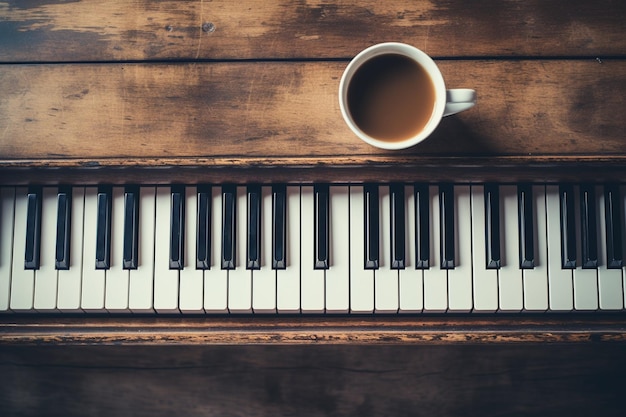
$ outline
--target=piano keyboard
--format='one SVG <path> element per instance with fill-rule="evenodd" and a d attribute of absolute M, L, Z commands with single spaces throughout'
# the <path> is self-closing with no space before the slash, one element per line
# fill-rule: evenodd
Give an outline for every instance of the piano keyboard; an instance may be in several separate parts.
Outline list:
<path fill-rule="evenodd" d="M 622 185 L 502 185 L 412 184 L 353 185 L 37 187 L 0 187 L 0 312 L 139 313 L 465 313 L 623 310 L 626 275 L 624 259 L 626 187 Z"/>

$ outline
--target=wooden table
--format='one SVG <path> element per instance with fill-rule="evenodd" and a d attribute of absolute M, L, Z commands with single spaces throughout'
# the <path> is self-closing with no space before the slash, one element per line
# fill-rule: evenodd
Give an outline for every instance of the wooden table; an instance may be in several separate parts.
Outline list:
<path fill-rule="evenodd" d="M 622 115 L 626 96 L 626 3 L 613 0 L 409 1 L 163 0 L 58 1 L 32 0 L 0 2 L 0 185 L 48 184 L 281 182 L 450 181 L 470 183 L 487 181 L 596 182 L 626 180 L 626 120 Z M 458 316 L 266 318 L 180 317 L 47 317 L 0 315 L 0 410 L 2 415 L 286 415 L 309 416 L 360 415 L 623 415 L 626 333 L 623 314 L 580 316 Z M 369 45 L 387 41 L 408 42 L 435 58 L 449 88 L 475 88 L 479 103 L 468 111 L 445 119 L 425 143 L 401 152 L 380 151 L 363 143 L 350 132 L 341 118 L 337 96 L 339 79 L 350 58 Z"/>
<path fill-rule="evenodd" d="M 315 181 L 411 180 L 560 179 L 612 179 L 624 173 L 624 119 L 618 116 L 624 105 L 626 70 L 623 7 L 618 1 L 536 1 L 482 2 L 478 5 L 454 1 L 433 4 L 425 1 L 319 2 L 123 1 L 97 2 L 11 2 L 0 7 L 2 22 L 0 100 L 0 165 L 5 183 L 76 181 L 92 182 L 173 181 Z M 359 141 L 341 119 L 337 96 L 339 79 L 350 58 L 370 44 L 396 40 L 414 45 L 436 58 L 449 88 L 475 88 L 479 102 L 473 110 L 445 119 L 428 142 L 404 152 L 382 152 Z M 54 168 L 73 168 L 62 174 Z"/>

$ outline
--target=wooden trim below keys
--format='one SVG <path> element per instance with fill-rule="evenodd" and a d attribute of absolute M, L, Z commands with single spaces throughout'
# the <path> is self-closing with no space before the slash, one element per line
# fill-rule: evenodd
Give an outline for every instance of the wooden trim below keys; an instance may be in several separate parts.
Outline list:
<path fill-rule="evenodd" d="M 339 317 L 332 319 L 324 317 L 184 317 L 84 317 L 62 318 L 51 316 L 39 317 L 7 316 L 0 318 L 0 345 L 257 345 L 318 345 L 322 344 L 341 345 L 347 344 L 356 345 L 506 344 L 603 343 L 626 343 L 626 325 L 622 318 L 611 315 L 551 316 L 540 315 L 527 317 L 514 316 L 482 317 Z"/>

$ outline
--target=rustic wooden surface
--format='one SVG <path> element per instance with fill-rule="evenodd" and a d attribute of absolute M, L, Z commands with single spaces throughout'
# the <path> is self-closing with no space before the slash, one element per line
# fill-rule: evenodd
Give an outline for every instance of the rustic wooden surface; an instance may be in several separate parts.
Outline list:
<path fill-rule="evenodd" d="M 139 349 L 126 346 L 85 347 L 49 346 L 4 348 L 0 350 L 0 401 L 4 415 L 36 416 L 43 415 L 76 416 L 281 416 L 465 416 L 469 415 L 492 416 L 623 416 L 624 373 L 626 369 L 623 346 L 615 345 L 577 345 L 367 346 L 190 346 L 180 347 L 156 346 Z"/>
<path fill-rule="evenodd" d="M 614 116 L 625 105 L 626 87 L 624 2 L 560 1 L 552 2 L 483 2 L 469 6 L 461 1 L 434 3 L 425 1 L 367 2 L 277 2 L 181 1 L 148 2 L 36 1 L 3 3 L 0 7 L 0 156 L 1 183 L 62 182 L 69 177 L 57 168 L 69 168 L 90 183 L 114 181 L 116 168 L 147 169 L 147 175 L 130 175 L 140 182 L 167 182 L 171 173 L 150 171 L 151 167 L 187 167 L 206 171 L 199 181 L 224 182 L 221 168 L 242 168 L 253 175 L 236 175 L 243 182 L 260 177 L 267 183 L 272 179 L 258 168 L 277 167 L 295 171 L 305 167 L 320 166 L 318 170 L 284 176 L 299 181 L 372 180 L 363 173 L 369 165 L 407 167 L 400 175 L 409 180 L 437 180 L 437 172 L 462 167 L 476 173 L 470 180 L 488 178 L 483 167 L 497 166 L 499 174 L 514 182 L 528 176 L 523 167 L 533 166 L 535 180 L 583 179 L 599 172 L 598 181 L 626 175 L 622 118 Z M 361 142 L 345 126 L 338 108 L 337 92 L 340 76 L 349 59 L 366 46 L 389 39 L 408 42 L 435 56 L 449 87 L 475 87 L 479 103 L 472 110 L 444 119 L 435 134 L 422 144 L 402 152 L 380 151 Z M 382 180 L 395 180 L 390 170 L 373 175 Z M 31 167 L 47 169 L 44 175 L 28 173 Z M 190 182 L 193 174 L 177 179 Z M 554 167 L 565 167 L 560 174 L 555 174 Z"/>
<path fill-rule="evenodd" d="M 0 126 L 4 126 L 0 147 L 4 159 L 75 160 L 85 162 L 128 159 L 138 164 L 160 158 L 216 158 L 241 157 L 273 159 L 308 157 L 364 158 L 382 153 L 353 136 L 341 117 L 337 96 L 339 80 L 346 63 L 328 62 L 141 64 L 80 65 L 3 66 L 0 81 L 4 93 L 0 110 Z M 623 154 L 623 120 L 615 115 L 615 109 L 623 107 L 626 94 L 626 62 L 620 60 L 546 61 L 472 61 L 440 61 L 441 71 L 450 86 L 476 88 L 480 97 L 476 108 L 444 120 L 436 133 L 426 142 L 407 151 L 385 153 L 391 158 L 397 154 L 417 156 L 516 156 L 536 157 L 575 154 L 604 156 Z"/>
<path fill-rule="evenodd" d="M 364 316 L 360 317 L 330 316 L 315 317 L 283 316 L 184 317 L 90 316 L 50 316 L 39 317 L 0 315 L 0 346 L 21 345 L 136 345 L 141 346 L 164 345 L 370 345 L 378 344 L 405 345 L 462 344 L 545 344 L 626 343 L 626 323 L 621 315 L 549 315 L 505 316 L 482 315 L 466 316 Z"/>
<path fill-rule="evenodd" d="M 332 62 L 159 64 L 19 65 L 0 66 L 0 84 L 5 93 L 0 100 L 0 168 L 120 168 L 185 167 L 215 170 L 226 167 L 296 168 L 319 165 L 367 170 L 372 164 L 406 166 L 416 172 L 428 165 L 442 169 L 454 165 L 467 167 L 537 165 L 545 169 L 562 162 L 584 166 L 603 159 L 610 166 L 624 167 L 624 119 L 615 116 L 615 109 L 623 108 L 626 95 L 626 66 L 622 60 L 587 61 L 444 61 L 439 64 L 450 85 L 475 87 L 479 93 L 479 103 L 469 111 L 444 119 L 432 137 L 422 144 L 402 152 L 381 151 L 363 143 L 347 129 L 338 109 L 337 88 L 345 63 Z M 24 178 L 22 174 L 7 176 L 4 182 Z M 336 180 L 359 180 L 338 174 Z M 577 170 L 579 177 L 595 171 Z"/>
<path fill-rule="evenodd" d="M 122 0 L 96 1 L 9 0 L 0 4 L 0 62 L 159 60 L 305 58 L 348 58 L 371 44 L 393 40 L 410 43 L 434 56 L 451 57 L 499 56 L 508 57 L 531 56 L 551 57 L 558 56 L 592 57 L 623 56 L 626 45 L 624 37 L 624 3 L 616 0 L 558 0 L 547 2 L 539 0 L 485 1 L 468 3 L 462 0 L 437 1 L 419 0 L 380 1 L 376 0 L 320 1 L 207 0 L 179 1 Z"/>

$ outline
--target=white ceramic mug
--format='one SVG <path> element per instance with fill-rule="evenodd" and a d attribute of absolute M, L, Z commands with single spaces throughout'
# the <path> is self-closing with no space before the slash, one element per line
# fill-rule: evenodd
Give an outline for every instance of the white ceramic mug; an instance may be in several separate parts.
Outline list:
<path fill-rule="evenodd" d="M 422 51 L 410 45 L 392 42 L 373 45 L 359 53 L 347 66 L 340 81 L 339 94 L 339 103 L 344 120 L 353 132 L 366 143 L 380 148 L 394 150 L 407 148 L 415 145 L 426 139 L 435 129 L 443 117 L 466 110 L 474 106 L 476 102 L 476 92 L 471 89 L 446 89 L 442 75 L 434 61 Z M 354 121 L 348 105 L 348 91 L 352 78 L 361 66 L 375 57 L 387 54 L 402 55 L 412 60 L 424 69 L 433 83 L 435 100 L 430 118 L 423 128 L 411 137 L 398 141 L 381 140 L 380 138 L 373 137 L 363 131 Z"/>

